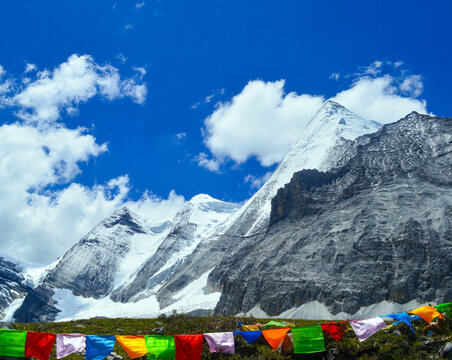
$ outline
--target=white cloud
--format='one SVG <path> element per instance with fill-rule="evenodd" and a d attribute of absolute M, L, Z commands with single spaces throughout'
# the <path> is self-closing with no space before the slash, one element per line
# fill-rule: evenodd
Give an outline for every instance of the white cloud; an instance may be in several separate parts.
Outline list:
<path fill-rule="evenodd" d="M 207 169 L 210 171 L 214 172 L 219 173 L 219 168 L 222 162 L 222 160 L 217 158 L 213 159 L 209 159 L 207 154 L 203 152 L 199 153 L 194 159 L 198 164 L 198 165 Z"/>
<path fill-rule="evenodd" d="M 96 139 L 81 129 L 72 130 L 61 126 L 55 127 L 48 127 L 44 130 L 28 125 L 13 124 L 0 126 L 0 214 L 0 250 L 26 261 L 41 263 L 48 263 L 63 255 L 67 250 L 101 220 L 110 215 L 116 209 L 126 205 L 152 221 L 158 221 L 171 218 L 184 202 L 184 198 L 172 191 L 167 200 L 146 193 L 136 202 L 128 200 L 128 195 L 131 187 L 127 176 L 120 176 L 105 183 L 89 187 L 72 182 L 80 171 L 80 164 L 100 155 L 107 150 L 106 144 L 97 144 Z"/>
<path fill-rule="evenodd" d="M 427 113 L 426 104 L 425 100 L 421 100 L 410 97 L 406 97 L 399 95 L 400 91 L 405 92 L 401 87 L 402 85 L 393 77 L 389 75 L 385 75 L 377 78 L 370 78 L 364 77 L 355 82 L 350 88 L 337 94 L 333 99 L 359 115 L 365 118 L 374 120 L 384 124 L 393 122 L 403 117 L 412 111 L 416 111 L 420 113 Z M 417 88 L 416 95 L 420 94 Z M 411 95 L 415 94 L 412 90 Z"/>
<path fill-rule="evenodd" d="M 179 140 L 183 140 L 186 136 L 186 132 L 179 132 L 181 133 L 178 133 L 174 136 Z"/>
<path fill-rule="evenodd" d="M 338 73 L 333 73 L 328 77 L 331 79 L 335 79 L 333 80 L 338 81 L 340 78 L 340 74 Z"/>
<path fill-rule="evenodd" d="M 133 25 L 129 24 L 126 24 L 124 28 L 125 30 L 129 30 L 133 29 Z"/>
<path fill-rule="evenodd" d="M 163 221 L 173 218 L 177 211 L 184 205 L 186 201 L 184 197 L 177 194 L 173 189 L 169 194 L 167 199 L 164 199 L 151 193 L 147 192 L 137 201 L 131 202 L 126 202 L 125 205 L 141 216 L 154 222 Z"/>
<path fill-rule="evenodd" d="M 419 75 L 411 75 L 406 77 L 405 77 L 400 85 L 400 88 L 403 93 L 415 98 L 421 95 L 423 90 L 423 86 L 422 77 Z"/>
<path fill-rule="evenodd" d="M 115 57 L 117 59 L 123 64 L 125 64 L 127 61 L 127 57 L 124 57 L 126 56 L 122 53 L 118 53 Z"/>
<path fill-rule="evenodd" d="M 25 69 L 25 71 L 23 72 L 27 73 L 38 70 L 36 65 L 31 63 L 27 63 Z"/>
<path fill-rule="evenodd" d="M 284 90 L 284 80 L 269 82 L 255 80 L 250 82 L 228 102 L 217 103 L 216 108 L 210 116 L 206 118 L 203 130 L 205 144 L 212 154 L 212 159 L 205 153 L 201 153 L 197 159 L 199 165 L 216 172 L 220 172 L 220 167 L 228 159 L 240 164 L 255 156 L 262 166 L 270 166 L 280 161 L 289 148 L 301 134 L 309 121 L 325 99 L 323 95 L 297 94 L 293 92 L 286 94 Z M 422 94 L 423 84 L 421 75 L 409 75 L 406 71 L 400 70 L 401 62 L 392 63 L 388 62 L 392 71 L 400 71 L 400 74 L 382 74 L 385 68 L 383 61 L 375 61 L 369 66 L 360 68 L 360 72 L 354 74 L 354 80 L 348 89 L 339 92 L 332 99 L 338 102 L 363 117 L 385 123 L 396 121 L 412 111 L 427 113 L 426 101 L 418 98 Z M 339 79 L 339 73 L 332 73 L 331 78 Z"/>
<path fill-rule="evenodd" d="M 137 10 L 142 8 L 146 4 L 143 0 L 142 2 L 139 2 L 135 4 L 135 9 Z"/>
<path fill-rule="evenodd" d="M 18 107 L 18 117 L 29 122 L 52 122 L 59 119 L 62 111 L 72 114 L 77 111 L 79 104 L 86 102 L 97 95 L 109 100 L 125 97 L 129 97 L 135 102 L 141 104 L 145 101 L 147 90 L 146 85 L 137 83 L 135 79 L 131 78 L 121 79 L 118 69 L 108 64 L 103 66 L 96 63 L 91 56 L 87 55 L 80 56 L 75 54 L 69 57 L 67 61 L 61 64 L 52 71 L 45 70 L 37 73 L 37 80 L 28 83 L 11 98 L 9 104 Z"/>
<path fill-rule="evenodd" d="M 262 165 L 268 166 L 278 162 L 287 151 L 289 146 L 294 142 L 324 100 L 323 96 L 312 96 L 307 94 L 299 95 L 293 93 L 283 94 L 284 80 L 272 82 L 266 82 L 259 80 L 249 82 L 239 94 L 233 97 L 231 101 L 217 104 L 217 108 L 205 121 L 205 143 L 217 160 L 227 156 L 238 163 L 242 163 L 252 156 L 256 156 Z M 199 164 L 205 167 L 205 161 Z"/>
<path fill-rule="evenodd" d="M 249 174 L 250 175 L 245 176 L 244 181 L 245 183 L 249 183 L 251 188 L 254 189 L 259 189 L 271 176 L 273 172 L 268 172 L 263 175 L 259 177 Z"/>
<path fill-rule="evenodd" d="M 381 73 L 382 71 L 383 62 L 377 60 L 372 63 L 372 64 L 368 66 L 363 68 L 363 73 L 369 75 L 375 76 Z"/>
<path fill-rule="evenodd" d="M 191 109 L 196 109 L 203 105 L 211 103 L 214 98 L 218 96 L 224 95 L 226 89 L 222 88 L 220 89 L 219 89 L 213 93 L 205 97 L 205 98 L 203 101 L 194 103 L 195 104 L 191 105 Z"/>
<path fill-rule="evenodd" d="M 0 250 L 24 261 L 40 263 L 48 263 L 63 255 L 67 250 L 101 220 L 118 208 L 127 205 L 142 214 L 150 216 L 151 221 L 163 220 L 165 216 L 171 217 L 180 207 L 185 199 L 171 191 L 167 200 L 146 192 L 137 202 L 131 201 L 128 197 L 131 187 L 128 176 L 119 176 L 102 184 L 87 186 L 73 182 L 81 172 L 81 165 L 107 152 L 107 145 L 97 143 L 95 138 L 84 129 L 69 129 L 57 122 L 63 110 L 72 115 L 78 114 L 78 105 L 96 95 L 111 100 L 127 96 L 140 104 L 146 99 L 146 85 L 137 83 L 134 79 L 121 79 L 117 69 L 109 65 L 100 66 L 89 56 L 72 55 L 67 61 L 51 71 L 45 70 L 38 72 L 35 79 L 23 86 L 20 81 L 4 77 L 6 72 L 0 67 L 0 98 L 0 105 L 18 109 L 17 115 L 25 121 L 0 125 L 0 229 Z"/>
<path fill-rule="evenodd" d="M 143 78 L 146 73 L 146 69 L 143 67 L 134 67 L 136 66 L 132 67 L 133 69 L 134 70 L 140 74 L 140 81 Z"/>

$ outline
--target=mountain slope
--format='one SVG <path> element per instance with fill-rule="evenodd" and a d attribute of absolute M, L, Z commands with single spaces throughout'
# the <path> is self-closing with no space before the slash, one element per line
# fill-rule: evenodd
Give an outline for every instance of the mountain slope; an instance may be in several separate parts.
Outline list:
<path fill-rule="evenodd" d="M 18 265 L 0 256 L 0 314 L 2 314 L 5 309 L 15 301 L 20 299 L 24 297 L 31 289 L 27 284 L 26 286 L 26 281 L 23 275 L 23 269 Z"/>
<path fill-rule="evenodd" d="M 14 314 L 17 321 L 47 321 L 63 318 L 76 318 L 86 316 L 95 316 L 99 311 L 110 316 L 143 316 L 158 315 L 161 309 L 155 297 L 155 292 L 172 272 L 179 268 L 197 245 L 208 237 L 232 213 L 237 210 L 239 206 L 214 199 L 207 195 L 202 194 L 196 196 L 184 205 L 174 218 L 172 223 L 166 222 L 157 226 L 152 226 L 126 208 L 120 209 L 99 224 L 67 252 L 54 268 L 50 270 L 40 285 L 28 294 L 19 310 Z M 206 280 L 203 284 L 199 283 L 189 289 L 193 295 L 201 294 L 193 302 L 211 302 L 211 297 L 204 298 L 201 292 Z M 115 303 L 120 301 L 125 302 L 140 301 L 138 305 Z M 214 295 L 215 302 L 208 307 L 212 310 L 220 296 Z M 182 292 L 176 300 L 186 298 L 186 294 Z M 145 307 L 144 313 L 139 307 Z"/>
<path fill-rule="evenodd" d="M 17 321 L 45 321 L 54 320 L 57 313 L 61 310 L 53 298 L 56 289 L 68 289 L 76 296 L 88 297 L 97 299 L 107 296 L 115 289 L 123 284 L 128 278 L 134 274 L 145 260 L 154 254 L 161 242 L 168 232 L 170 223 L 166 222 L 155 226 L 151 226 L 127 208 L 122 208 L 101 222 L 66 253 L 54 268 L 50 270 L 40 285 L 28 294 L 19 310 L 14 314 Z"/>
<path fill-rule="evenodd" d="M 331 172 L 307 170 L 296 173 L 289 184 L 279 190 L 273 201 L 269 228 L 266 234 L 258 243 L 250 244 L 226 259 L 211 273 L 210 282 L 223 293 L 215 311 L 222 314 L 234 314 L 258 307 L 270 315 L 278 315 L 289 310 L 295 315 L 298 307 L 317 302 L 326 306 L 332 314 L 344 313 L 353 314 L 363 307 L 384 301 L 403 303 L 415 300 L 419 302 L 447 302 L 452 300 L 452 119 L 432 117 L 413 113 L 396 123 L 386 125 L 377 133 L 360 138 L 356 154 L 343 166 Z"/>
<path fill-rule="evenodd" d="M 291 148 L 268 181 L 261 188 L 240 210 L 230 217 L 224 226 L 207 242 L 201 243 L 187 260 L 183 269 L 176 271 L 158 292 L 158 298 L 161 304 L 165 306 L 171 304 L 174 293 L 198 278 L 209 269 L 223 267 L 221 262 L 243 247 L 251 246 L 265 234 L 270 219 L 271 205 L 271 200 L 276 194 L 278 189 L 290 181 L 294 172 L 307 168 L 314 168 L 328 170 L 341 165 L 356 153 L 357 143 L 351 141 L 358 136 L 376 131 L 382 126 L 374 121 L 365 120 L 339 104 L 328 100 L 318 111 L 312 119 L 300 138 Z"/>
<path fill-rule="evenodd" d="M 201 194 L 194 197 L 181 208 L 178 212 L 173 220 L 173 224 L 169 232 L 153 256 L 149 257 L 148 259 L 140 269 L 135 278 L 126 286 L 118 290 L 112 295 L 112 299 L 123 301 L 134 301 L 153 295 L 161 284 L 174 272 L 178 269 L 183 269 L 183 264 L 186 258 L 191 254 L 201 241 L 208 239 L 227 218 L 239 208 L 239 205 L 220 201 L 204 194 Z"/>

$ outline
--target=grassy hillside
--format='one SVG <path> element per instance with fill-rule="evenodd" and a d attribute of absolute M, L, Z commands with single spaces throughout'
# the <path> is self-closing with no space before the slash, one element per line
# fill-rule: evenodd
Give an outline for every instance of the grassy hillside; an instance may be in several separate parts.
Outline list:
<path fill-rule="evenodd" d="M 206 342 L 204 344 L 202 359 L 245 359 L 249 360 L 266 359 L 438 359 L 443 358 L 438 352 L 445 343 L 452 340 L 452 319 L 445 319 L 440 321 L 438 325 L 426 328 L 427 324 L 423 321 L 413 322 L 417 334 L 413 335 L 406 324 L 399 324 L 386 330 L 381 331 L 360 344 L 351 328 L 349 326 L 342 341 L 337 342 L 325 334 L 325 342 L 327 351 L 325 353 L 305 355 L 281 354 L 274 352 L 262 336 L 252 345 L 248 345 L 240 336 L 236 336 L 236 355 L 209 354 Z M 58 333 L 75 333 L 97 335 L 145 335 L 156 334 L 163 327 L 163 335 L 188 334 L 198 334 L 208 332 L 236 331 L 239 320 L 244 324 L 267 323 L 269 319 L 240 318 L 236 317 L 192 317 L 184 315 L 173 315 L 171 316 L 162 316 L 156 319 L 108 319 L 100 318 L 57 323 L 30 323 L 26 324 L 18 323 L 12 324 L 16 329 L 23 330 Z M 318 323 L 321 321 L 293 320 L 287 320 L 299 327 Z M 117 341 L 114 351 L 125 359 L 129 359 Z M 82 355 L 72 355 L 64 358 L 70 360 L 83 359 Z M 54 347 L 52 358 L 56 359 Z"/>

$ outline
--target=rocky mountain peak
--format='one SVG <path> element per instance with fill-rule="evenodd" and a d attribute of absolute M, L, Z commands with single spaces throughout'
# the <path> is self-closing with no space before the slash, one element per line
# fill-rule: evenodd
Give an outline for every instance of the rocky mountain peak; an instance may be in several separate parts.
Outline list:
<path fill-rule="evenodd" d="M 138 233 L 146 233 L 149 231 L 148 227 L 143 219 L 126 207 L 122 207 L 122 208 L 115 211 L 112 215 L 105 219 L 97 226 L 93 230 L 93 232 L 97 232 L 103 228 L 112 228 L 116 226 L 121 226 L 127 228 L 131 231 Z"/>

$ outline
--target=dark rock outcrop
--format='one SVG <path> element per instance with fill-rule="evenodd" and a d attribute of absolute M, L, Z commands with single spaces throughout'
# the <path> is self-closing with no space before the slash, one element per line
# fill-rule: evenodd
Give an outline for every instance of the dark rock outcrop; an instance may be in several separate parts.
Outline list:
<path fill-rule="evenodd" d="M 25 280 L 20 266 L 12 262 L 0 257 L 0 315 L 8 305 L 15 300 L 22 298 L 31 290 L 30 287 L 25 284 Z"/>
<path fill-rule="evenodd" d="M 286 310 L 316 300 L 327 306 L 333 314 L 344 312 L 352 314 L 361 308 L 385 300 L 403 303 L 413 300 L 445 302 L 452 301 L 452 119 L 434 117 L 413 113 L 396 123 L 386 125 L 379 132 L 357 139 L 361 142 L 356 153 L 345 165 L 333 172 L 322 172 L 307 170 L 296 173 L 289 184 L 279 190 L 273 201 L 269 227 L 265 236 L 257 242 L 248 244 L 219 264 L 210 275 L 209 281 L 223 293 L 215 312 L 222 314 L 234 314 L 249 310 L 258 305 L 270 315 L 277 315 Z"/>

